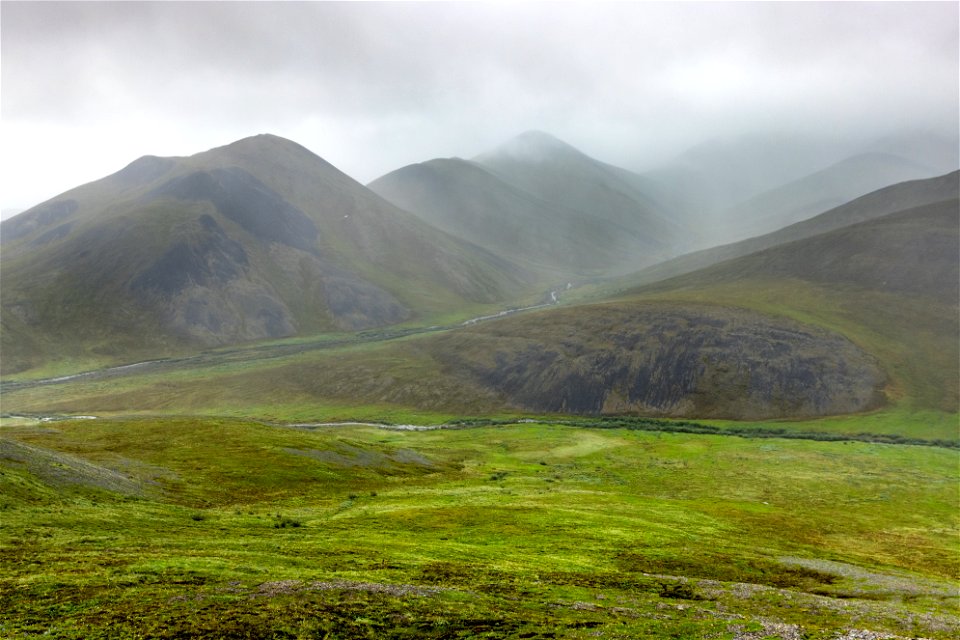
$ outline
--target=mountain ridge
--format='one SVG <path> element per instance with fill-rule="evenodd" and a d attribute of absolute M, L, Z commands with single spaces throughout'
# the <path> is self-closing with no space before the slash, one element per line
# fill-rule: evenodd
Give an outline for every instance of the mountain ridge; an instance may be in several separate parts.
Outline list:
<path fill-rule="evenodd" d="M 788 242 L 809 237 L 814 235 L 910 208 L 952 199 L 960 196 L 960 171 L 954 171 L 938 177 L 903 182 L 891 185 L 859 197 L 808 219 L 769 233 L 731 243 L 697 251 L 668 260 L 623 278 L 622 282 L 635 281 L 637 286 L 648 284 L 707 267 L 722 261 L 742 256 Z"/>
<path fill-rule="evenodd" d="M 4 344 L 6 371 L 31 359 L 23 345 L 50 352 L 41 346 L 52 338 L 57 350 L 114 353 L 136 343 L 138 334 L 150 346 L 146 351 L 165 353 L 176 344 L 212 345 L 326 330 L 377 327 L 425 316 L 515 300 L 530 291 L 530 278 L 524 269 L 481 248 L 449 236 L 387 202 L 299 144 L 274 136 L 262 134 L 183 158 L 141 157 L 110 176 L 75 188 L 2 223 L 4 283 Z M 128 309 L 125 320 L 102 310 Z M 31 331 L 45 336 L 29 340 Z"/>
<path fill-rule="evenodd" d="M 401 207 L 466 240 L 528 260 L 535 269 L 564 278 L 594 276 L 613 271 L 622 272 L 676 253 L 687 232 L 669 220 L 670 216 L 650 195 L 643 192 L 643 179 L 623 169 L 600 162 L 547 133 L 528 131 L 472 159 L 439 158 L 401 168 L 372 181 L 369 186 Z M 498 229 L 483 228 L 479 221 L 488 221 Z"/>

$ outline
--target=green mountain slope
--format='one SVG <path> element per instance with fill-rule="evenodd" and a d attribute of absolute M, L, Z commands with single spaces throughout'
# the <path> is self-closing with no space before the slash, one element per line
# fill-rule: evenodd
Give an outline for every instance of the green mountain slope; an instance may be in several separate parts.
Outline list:
<path fill-rule="evenodd" d="M 190 371 L 174 377 L 160 372 L 105 389 L 94 381 L 70 386 L 67 393 L 40 387 L 7 394 L 15 406 L 69 411 L 168 410 L 171 390 L 176 390 L 180 411 L 214 412 L 226 410 L 273 416 L 278 398 L 296 415 L 310 407 L 351 407 L 361 399 L 365 406 L 410 408 L 457 415 L 509 411 L 583 413 L 635 413 L 681 417 L 750 419 L 811 418 L 891 407 L 943 423 L 943 412 L 957 412 L 958 370 L 958 201 L 952 200 L 901 212 L 782 245 L 621 295 L 619 300 L 543 310 L 389 344 L 365 345 L 330 353 L 316 352 L 243 369 Z"/>
<path fill-rule="evenodd" d="M 740 281 L 760 275 L 769 278 L 794 278 L 821 284 L 930 298 L 942 303 L 957 305 L 960 279 L 960 244 L 957 233 L 960 204 L 956 198 L 898 212 L 794 242 L 790 242 L 716 265 L 712 268 L 652 285 L 645 291 L 662 290 Z"/>
<path fill-rule="evenodd" d="M 528 290 L 528 273 L 510 262 L 440 232 L 382 199 L 298 144 L 265 134 L 186 158 L 142 158 L 114 175 L 73 190 L 3 223 L 3 320 L 4 372 L 23 369 L 57 357 L 132 357 L 191 347 L 321 331 L 381 326 L 515 298 Z"/>
<path fill-rule="evenodd" d="M 457 373 L 501 394 L 505 401 L 527 409 L 596 412 L 635 411 L 675 415 L 748 417 L 801 416 L 864 410 L 880 404 L 874 392 L 882 377 L 886 400 L 914 410 L 957 411 L 960 380 L 958 365 L 958 201 L 954 199 L 897 213 L 772 248 L 631 292 L 616 304 L 596 304 L 534 314 L 445 336 L 429 348 L 450 374 Z"/>
<path fill-rule="evenodd" d="M 743 256 L 785 243 L 806 238 L 846 226 L 910 208 L 957 198 L 960 193 L 960 172 L 956 171 L 939 177 L 905 182 L 889 186 L 861 197 L 814 217 L 773 232 L 733 243 L 691 253 L 668 260 L 620 279 L 621 284 L 630 283 L 634 286 L 651 283 L 705 268 L 723 261 Z"/>
<path fill-rule="evenodd" d="M 827 210 L 891 184 L 935 176 L 938 172 L 935 168 L 890 154 L 878 153 L 866 153 L 851 157 L 807 176 L 758 195 L 727 209 L 719 215 L 720 225 L 715 231 L 718 237 L 726 241 L 737 240 L 770 232 L 807 219 Z"/>
<path fill-rule="evenodd" d="M 910 410 L 958 411 L 960 383 L 958 343 L 958 296 L 960 241 L 960 201 L 954 199 L 911 209 L 733 259 L 699 271 L 635 289 L 622 297 L 637 301 L 706 302 L 743 307 L 813 323 L 840 332 L 878 358 L 890 377 L 886 391 L 888 400 Z"/>

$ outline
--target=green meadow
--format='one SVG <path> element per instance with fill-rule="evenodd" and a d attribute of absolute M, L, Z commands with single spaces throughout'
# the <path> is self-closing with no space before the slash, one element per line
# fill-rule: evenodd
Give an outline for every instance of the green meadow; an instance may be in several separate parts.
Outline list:
<path fill-rule="evenodd" d="M 62 421 L 2 420 L 0 437 L 0 638 L 720 638 L 955 637 L 960 631 L 960 505 L 955 448 L 691 434 L 517 422 L 471 428 L 404 431 L 364 426 L 298 428 L 232 418 L 145 417 Z"/>

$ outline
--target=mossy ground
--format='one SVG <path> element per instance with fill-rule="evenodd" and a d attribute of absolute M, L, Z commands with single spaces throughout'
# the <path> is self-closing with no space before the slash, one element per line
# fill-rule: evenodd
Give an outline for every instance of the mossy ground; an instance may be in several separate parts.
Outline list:
<path fill-rule="evenodd" d="M 835 637 L 846 628 L 947 639 L 960 631 L 956 594 L 960 569 L 960 498 L 956 490 L 957 451 L 950 449 L 868 443 L 736 438 L 534 424 L 413 432 L 362 427 L 288 428 L 235 419 L 144 418 L 46 423 L 11 421 L 0 427 L 0 635 L 5 637 L 442 638 Z"/>

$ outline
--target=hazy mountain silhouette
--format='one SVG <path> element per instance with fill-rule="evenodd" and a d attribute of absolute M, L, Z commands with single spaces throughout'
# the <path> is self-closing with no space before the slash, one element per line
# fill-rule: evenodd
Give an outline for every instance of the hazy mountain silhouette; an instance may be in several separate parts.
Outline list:
<path fill-rule="evenodd" d="M 954 172 L 935 178 L 904 182 L 889 186 L 848 202 L 814 217 L 773 232 L 744 240 L 687 254 L 658 264 L 626 277 L 621 281 L 639 284 L 650 283 L 702 269 L 726 260 L 743 256 L 785 243 L 810 237 L 815 235 L 911 208 L 956 199 L 960 194 L 960 172 Z"/>
<path fill-rule="evenodd" d="M 399 169 L 370 183 L 370 189 L 444 230 L 512 259 L 520 260 L 544 274 L 562 277 L 622 271 L 675 254 L 686 242 L 686 232 L 668 220 L 670 214 L 641 188 L 642 178 L 596 160 L 543 132 L 527 132 L 472 160 L 437 159 Z"/>

